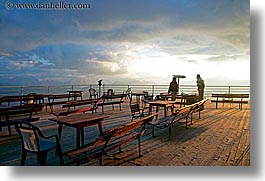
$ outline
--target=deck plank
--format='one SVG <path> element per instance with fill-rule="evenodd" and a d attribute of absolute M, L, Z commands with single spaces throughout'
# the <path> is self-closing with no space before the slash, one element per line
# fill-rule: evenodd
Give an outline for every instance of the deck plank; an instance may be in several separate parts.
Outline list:
<path fill-rule="evenodd" d="M 174 126 L 172 130 L 172 140 L 168 140 L 168 129 L 156 129 L 155 133 L 156 137 L 152 137 L 152 130 L 151 125 L 147 126 L 147 132 L 142 138 L 142 157 L 138 158 L 137 141 L 134 141 L 122 148 L 123 153 L 111 152 L 108 156 L 104 156 L 104 165 L 135 166 L 250 166 L 250 104 L 243 105 L 243 110 L 238 109 L 237 105 L 226 104 L 215 110 L 215 104 L 208 101 L 205 106 L 205 110 L 201 112 L 201 119 L 198 118 L 198 114 L 194 114 L 193 119 L 193 125 L 189 126 L 189 129 L 185 129 L 185 124 L 184 120 Z M 13 129 L 13 135 L 9 137 L 7 128 L 0 132 L 0 165 L 20 165 L 21 141 Z M 121 111 L 116 107 L 113 111 L 111 106 L 106 106 L 103 115 L 110 116 L 103 121 L 103 130 L 107 130 L 114 127 L 128 123 L 132 120 L 129 108 L 129 100 L 125 100 Z M 38 115 L 42 118 L 36 124 L 41 127 L 45 134 L 49 135 L 57 132 L 58 124 L 48 120 L 52 115 L 48 112 L 43 111 Z M 76 129 L 64 126 L 61 139 L 63 152 L 75 147 Z M 98 126 L 85 127 L 85 142 L 91 142 L 99 135 Z M 47 165 L 59 165 L 59 160 L 54 151 L 48 154 Z M 35 155 L 29 155 L 25 165 L 37 165 Z M 98 165 L 98 161 L 94 160 L 84 165 Z M 101 114 L 100 107 L 96 114 Z M 60 109 L 60 106 L 55 106 L 55 109 Z M 163 116 L 162 109 L 159 116 Z"/>

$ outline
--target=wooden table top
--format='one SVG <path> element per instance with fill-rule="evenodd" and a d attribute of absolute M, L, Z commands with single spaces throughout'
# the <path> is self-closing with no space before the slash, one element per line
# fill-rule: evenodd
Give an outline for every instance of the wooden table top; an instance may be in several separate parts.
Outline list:
<path fill-rule="evenodd" d="M 81 93 L 85 91 L 83 91 L 67 91 L 70 93 Z"/>
<path fill-rule="evenodd" d="M 58 123 L 69 125 L 71 126 L 80 124 L 85 123 L 97 121 L 103 120 L 105 118 L 109 116 L 105 116 L 94 114 L 84 113 L 86 114 L 81 113 L 83 114 L 78 114 L 62 117 L 55 118 L 51 118 L 48 120 L 54 121 Z"/>
<path fill-rule="evenodd" d="M 159 105 L 163 106 L 171 104 L 175 104 L 179 101 L 174 100 L 176 101 L 171 101 L 161 100 L 157 100 L 159 101 L 154 101 L 148 102 L 148 104 L 153 105 L 158 105 L 159 107 Z"/>
<path fill-rule="evenodd" d="M 140 96 L 148 95 L 146 93 L 142 92 L 134 92 L 132 93 L 131 94 L 131 95 Z"/>

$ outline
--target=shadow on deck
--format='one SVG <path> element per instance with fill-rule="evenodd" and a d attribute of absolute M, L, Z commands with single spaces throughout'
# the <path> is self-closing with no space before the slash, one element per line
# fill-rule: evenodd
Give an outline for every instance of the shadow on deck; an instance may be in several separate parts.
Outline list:
<path fill-rule="evenodd" d="M 111 166 L 203 166 L 250 166 L 250 104 L 244 105 L 242 111 L 238 109 L 237 105 L 232 106 L 228 105 L 215 109 L 215 104 L 208 102 L 205 106 L 205 110 L 201 112 L 201 119 L 198 118 L 198 114 L 195 113 L 193 117 L 193 125 L 189 125 L 189 129 L 185 129 L 184 120 L 172 128 L 172 140 L 168 140 L 168 129 L 156 129 L 155 137 L 152 137 L 152 129 L 149 125 L 147 132 L 142 138 L 142 157 L 138 158 L 137 141 L 132 142 L 122 148 L 122 153 L 113 152 L 104 157 L 104 165 Z M 0 134 L 0 165 L 13 166 L 20 166 L 21 143 L 17 133 L 13 130 L 13 135 L 9 136 L 6 127 Z M 103 129 L 106 130 L 130 122 L 131 118 L 128 102 L 127 100 L 122 106 L 122 112 L 117 108 L 113 111 L 110 106 L 106 107 L 105 114 L 110 116 L 103 121 Z M 75 129 L 64 125 L 61 139 L 63 152 L 75 147 Z M 38 124 L 46 135 L 52 134 L 57 132 L 57 124 L 48 120 L 52 115 L 44 111 L 40 114 L 41 120 L 35 124 Z M 85 143 L 93 141 L 99 134 L 97 125 L 85 128 Z M 53 151 L 48 154 L 47 165 L 59 165 L 59 160 Z M 29 154 L 25 165 L 37 165 L 36 156 Z M 99 165 L 97 159 L 85 164 L 95 166 Z M 98 110 L 96 114 L 101 114 L 101 110 Z M 160 117 L 163 111 L 161 111 Z M 67 162 L 67 158 L 64 160 Z"/>

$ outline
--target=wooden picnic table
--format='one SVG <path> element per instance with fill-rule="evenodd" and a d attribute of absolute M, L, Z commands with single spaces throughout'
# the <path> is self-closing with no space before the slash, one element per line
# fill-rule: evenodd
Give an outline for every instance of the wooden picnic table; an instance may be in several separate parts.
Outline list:
<path fill-rule="evenodd" d="M 76 128 L 77 129 L 76 140 L 76 148 L 79 148 L 80 146 L 80 135 L 81 137 L 81 141 L 83 146 L 84 144 L 84 128 L 88 126 L 97 125 L 99 129 L 100 135 L 103 133 L 102 122 L 107 116 L 98 115 L 94 114 L 75 114 L 77 115 L 64 116 L 66 117 L 50 118 L 49 120 L 56 122 L 59 124 L 58 131 L 59 137 L 61 137 L 62 130 L 62 126 L 64 125 Z"/>
<path fill-rule="evenodd" d="M 167 108 L 171 108 L 172 114 L 173 112 L 173 105 L 177 103 L 179 101 L 174 100 L 176 101 L 159 100 L 155 101 L 148 102 L 149 106 L 149 114 L 153 113 L 152 112 L 152 107 L 155 106 L 156 106 L 156 112 L 160 111 L 159 110 L 159 107 L 163 107 L 164 109 L 164 115 L 166 118 L 167 114 Z"/>
<path fill-rule="evenodd" d="M 187 105 L 192 104 L 198 101 L 199 101 L 199 99 L 197 95 L 193 94 L 180 94 L 176 96 L 176 100 L 179 100 L 173 104 L 179 104 L 181 108 L 182 106 L 183 105 Z M 172 96 L 171 94 L 165 93 L 160 93 L 160 95 L 158 95 L 157 94 L 156 99 L 161 100 L 159 99 L 164 100 L 171 100 Z"/>
<path fill-rule="evenodd" d="M 82 101 L 82 95 L 83 91 L 79 91 L 77 90 L 75 91 L 68 91 L 69 95 L 73 95 L 74 100 L 77 100 L 78 97 L 80 97 Z"/>

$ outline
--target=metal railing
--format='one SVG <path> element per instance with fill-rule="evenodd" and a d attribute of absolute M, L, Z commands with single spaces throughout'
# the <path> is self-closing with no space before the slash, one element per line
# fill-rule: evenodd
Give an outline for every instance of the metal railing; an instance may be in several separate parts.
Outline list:
<path fill-rule="evenodd" d="M 79 90 L 83 91 L 83 97 L 88 99 L 89 94 L 88 89 L 93 88 L 99 91 L 99 86 L 96 84 L 92 84 L 88 85 L 72 85 L 50 86 L 0 86 L 0 97 L 6 96 L 17 95 L 26 95 L 30 93 L 47 94 L 64 94 L 71 90 Z M 141 85 L 109 84 L 102 84 L 101 89 L 101 95 L 109 89 L 113 89 L 115 93 L 121 93 L 131 87 L 132 92 L 139 92 L 146 91 L 150 94 L 157 95 L 163 92 L 168 92 L 168 85 Z M 210 97 L 212 93 L 243 93 L 250 94 L 250 86 L 215 86 L 207 85 L 205 88 L 205 94 L 204 92 L 205 97 Z M 196 85 L 180 85 L 179 92 L 189 94 L 197 94 L 197 89 Z"/>

